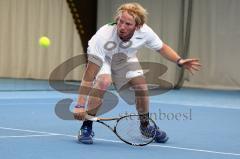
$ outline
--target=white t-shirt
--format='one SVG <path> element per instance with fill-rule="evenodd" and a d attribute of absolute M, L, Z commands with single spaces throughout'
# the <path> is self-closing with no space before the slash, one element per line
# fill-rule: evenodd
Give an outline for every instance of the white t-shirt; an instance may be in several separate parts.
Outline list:
<path fill-rule="evenodd" d="M 127 42 L 123 42 L 119 37 L 117 34 L 117 26 L 116 24 L 110 25 L 112 24 L 107 24 L 103 26 L 102 26 L 91 39 L 88 43 L 88 49 L 87 53 L 99 57 L 103 62 L 110 62 L 114 54 L 120 53 L 124 53 L 128 57 L 128 61 L 134 61 L 137 59 L 136 56 L 137 50 L 142 47 L 145 46 L 151 49 L 156 51 L 161 49 L 163 45 L 163 42 L 151 28 L 145 24 L 138 30 L 135 31 L 134 34 L 131 39 Z"/>

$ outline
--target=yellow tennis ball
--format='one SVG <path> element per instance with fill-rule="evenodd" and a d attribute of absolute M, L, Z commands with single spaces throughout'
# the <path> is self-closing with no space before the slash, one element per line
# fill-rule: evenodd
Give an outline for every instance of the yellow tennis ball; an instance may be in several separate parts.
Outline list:
<path fill-rule="evenodd" d="M 49 47 L 49 46 L 51 43 L 50 39 L 47 37 L 44 36 L 40 38 L 39 41 L 39 45 L 46 48 Z"/>

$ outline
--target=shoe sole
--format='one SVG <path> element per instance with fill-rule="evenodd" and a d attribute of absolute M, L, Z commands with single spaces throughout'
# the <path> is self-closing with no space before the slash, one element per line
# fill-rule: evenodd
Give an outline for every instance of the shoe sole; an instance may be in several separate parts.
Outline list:
<path fill-rule="evenodd" d="M 93 144 L 93 141 L 85 140 L 77 140 L 80 142 L 84 144 Z"/>
<path fill-rule="evenodd" d="M 89 137 L 81 138 L 81 140 L 78 136 L 77 140 L 78 138 L 78 141 L 84 144 L 93 144 L 93 141 L 91 137 Z"/>
<path fill-rule="evenodd" d="M 157 141 L 154 139 L 156 143 L 166 143 L 169 139 L 169 137 L 164 138 L 163 140 L 159 141 Z"/>

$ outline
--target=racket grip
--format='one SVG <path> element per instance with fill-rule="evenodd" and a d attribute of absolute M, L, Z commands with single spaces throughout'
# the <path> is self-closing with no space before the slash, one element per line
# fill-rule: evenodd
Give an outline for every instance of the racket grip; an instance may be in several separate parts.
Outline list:
<path fill-rule="evenodd" d="M 97 121 L 98 119 L 99 118 L 86 114 L 85 117 L 85 119 L 92 121 Z"/>

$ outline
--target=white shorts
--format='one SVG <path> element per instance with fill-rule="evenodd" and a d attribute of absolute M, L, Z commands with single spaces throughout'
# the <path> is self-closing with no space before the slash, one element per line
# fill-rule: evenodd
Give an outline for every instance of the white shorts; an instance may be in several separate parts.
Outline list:
<path fill-rule="evenodd" d="M 142 69 L 136 56 L 131 58 L 127 58 L 127 60 L 123 60 L 118 58 L 116 59 L 113 58 L 111 62 L 110 62 L 107 60 L 104 61 L 100 70 L 97 76 L 105 74 L 111 75 L 114 86 L 119 90 L 121 87 L 128 83 L 131 79 L 139 76 L 143 76 L 143 74 L 144 74 Z"/>

